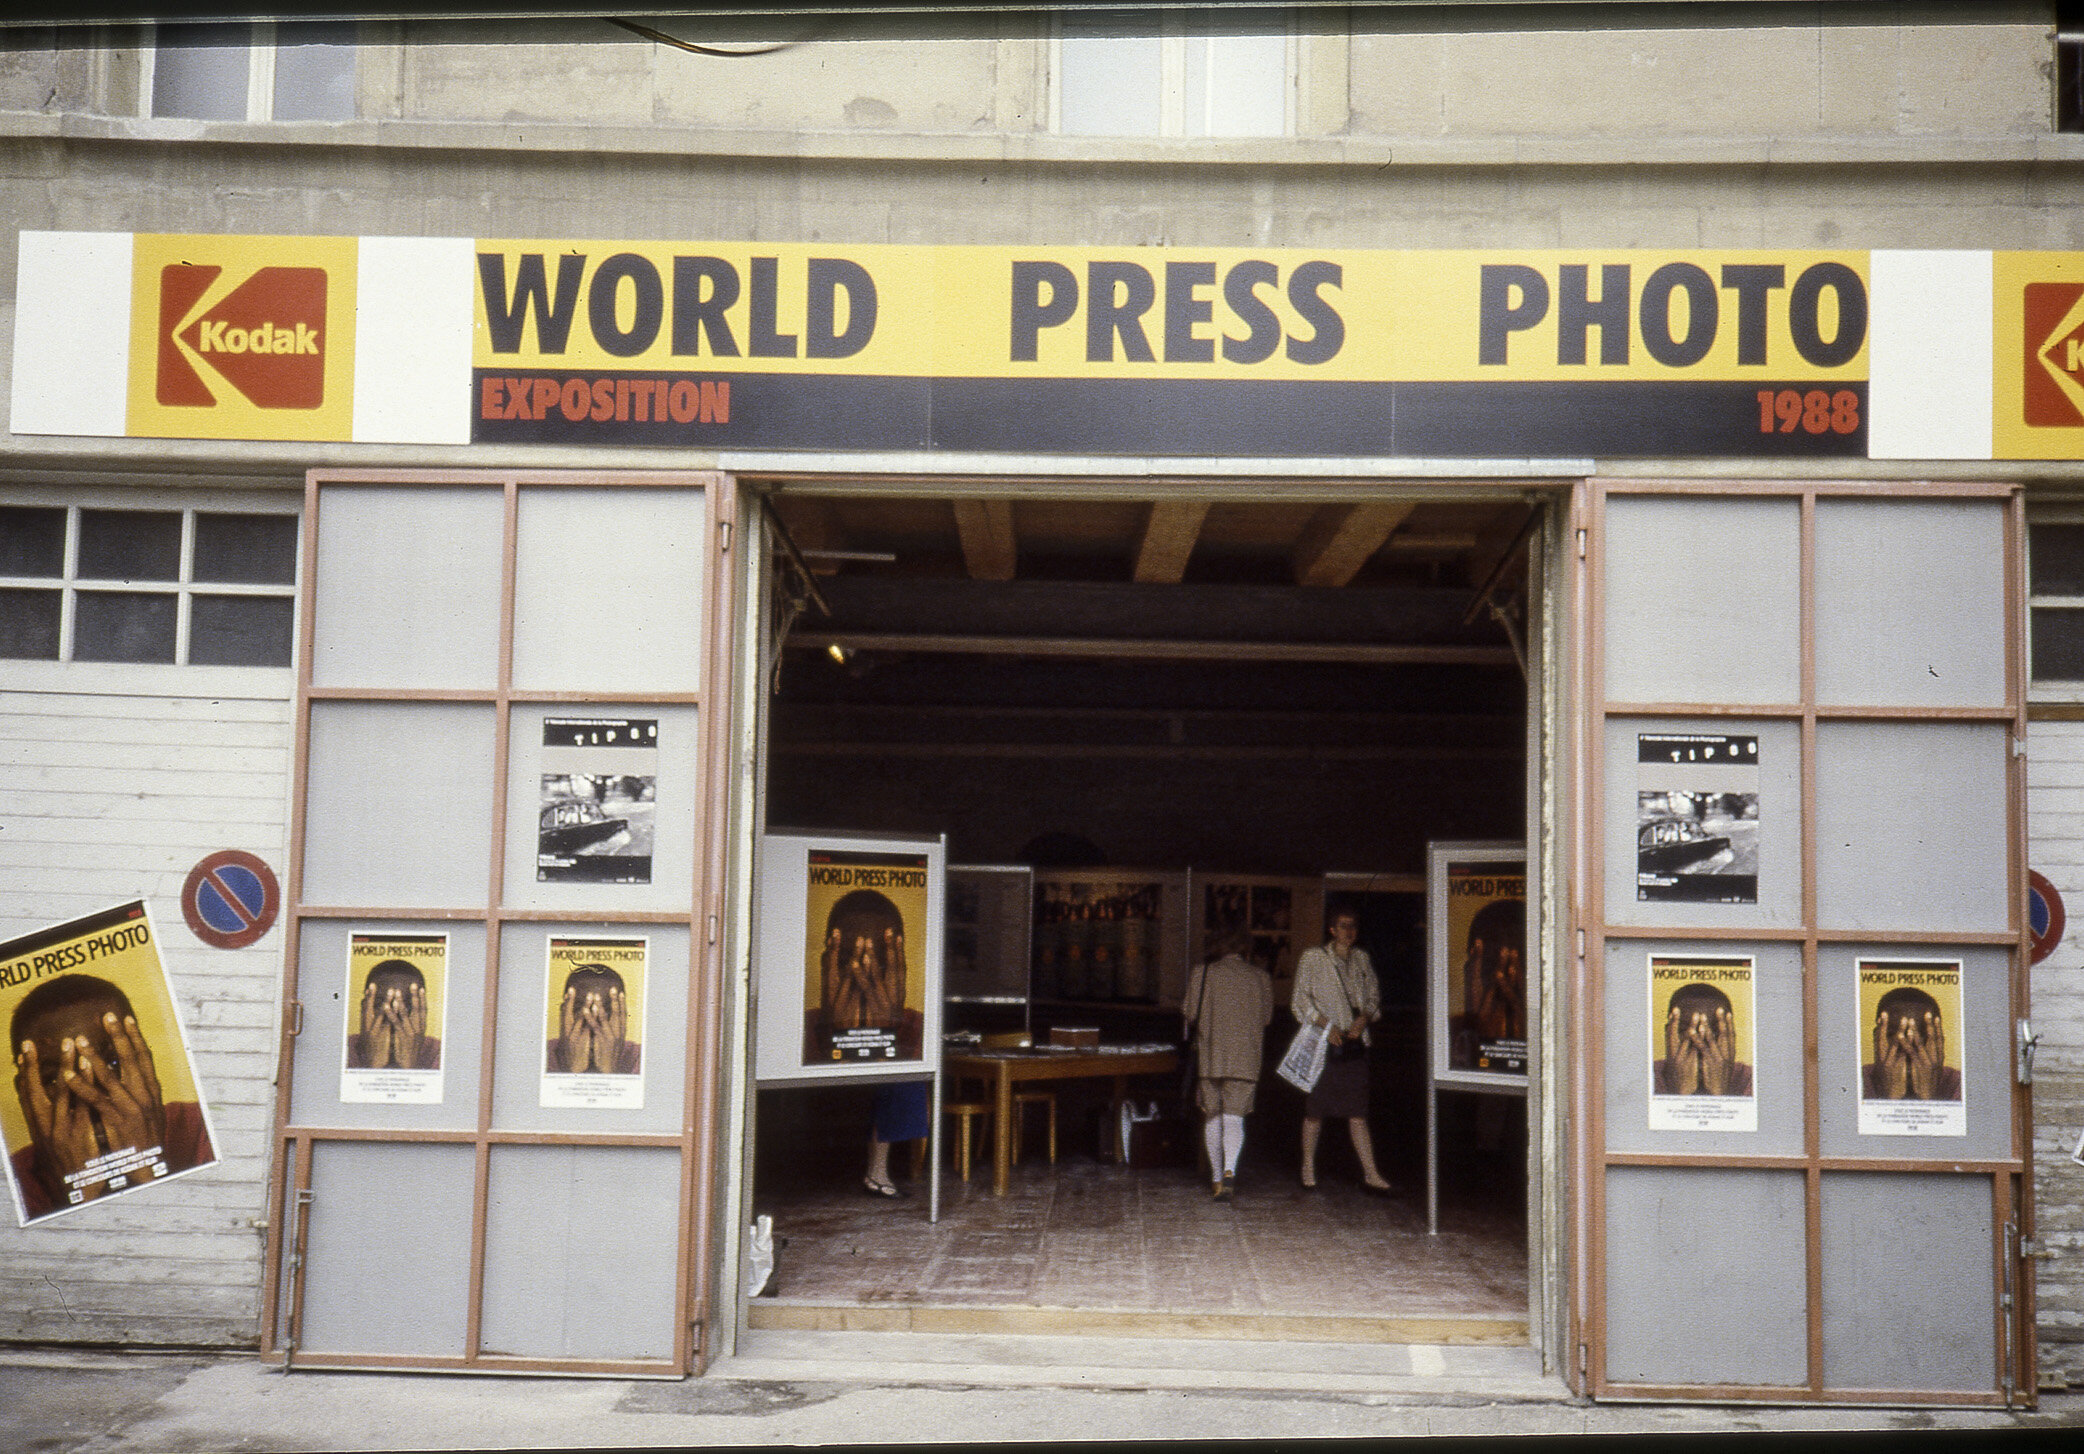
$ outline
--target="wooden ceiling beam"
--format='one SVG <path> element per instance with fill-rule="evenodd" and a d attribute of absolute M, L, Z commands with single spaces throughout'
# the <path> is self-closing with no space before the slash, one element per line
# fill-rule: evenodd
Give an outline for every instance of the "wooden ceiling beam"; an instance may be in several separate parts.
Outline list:
<path fill-rule="evenodd" d="M 800 553 L 806 553 L 805 563 L 814 575 L 835 575 L 840 567 L 839 561 L 819 558 L 816 552 L 843 550 L 845 546 L 829 505 L 823 500 L 814 497 L 779 494 L 772 497 L 772 503 Z"/>
<path fill-rule="evenodd" d="M 1417 508 L 1414 502 L 1377 502 L 1346 506 L 1326 506 L 1315 514 L 1299 539 L 1292 555 L 1293 576 L 1300 586 L 1346 586 L 1403 521 Z"/>
<path fill-rule="evenodd" d="M 1133 578 L 1136 582 L 1176 584 L 1181 581 L 1210 507 L 1206 501 L 1157 501 L 1152 504 L 1137 548 Z"/>
<path fill-rule="evenodd" d="M 1012 501 L 1003 499 L 957 500 L 952 505 L 962 553 L 970 579 L 1009 582 L 1016 576 L 1017 550 Z"/>

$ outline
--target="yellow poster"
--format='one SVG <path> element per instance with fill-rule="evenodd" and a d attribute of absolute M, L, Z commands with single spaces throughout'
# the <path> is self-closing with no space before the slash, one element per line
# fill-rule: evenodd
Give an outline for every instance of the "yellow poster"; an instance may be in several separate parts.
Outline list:
<path fill-rule="evenodd" d="M 613 1108 L 636 1109 L 643 1105 L 642 1051 L 648 963 L 648 940 L 551 936 L 547 946 L 545 1045 L 539 1104 L 545 1107 Z"/>
<path fill-rule="evenodd" d="M 345 1000 L 346 1020 L 341 1096 L 343 1102 L 439 1104 L 443 1097 L 442 1047 L 445 1022 L 448 935 L 394 935 L 352 934 L 350 940 Z"/>
<path fill-rule="evenodd" d="M 921 1059 L 926 989 L 925 966 L 918 960 L 925 941 L 929 882 L 928 857 L 922 854 L 833 851 L 813 848 L 808 851 L 803 1065 L 856 1061 L 891 1062 Z"/>
<path fill-rule="evenodd" d="M 1758 1129 L 1755 1077 L 1756 964 L 1750 956 L 1667 956 L 1649 955 L 1649 1015 L 1651 1079 L 1648 1120 L 1650 1129 L 1749 1132 Z"/>
<path fill-rule="evenodd" d="M 1860 1089 L 1858 1128 L 1862 1135 L 1965 1135 L 1966 1125 L 1961 1052 L 1963 1025 L 1962 966 L 1959 960 L 1930 961 L 1872 959 L 1858 961 Z"/>
<path fill-rule="evenodd" d="M 214 1142 L 183 1029 L 146 904 L 136 901 L 0 943 L 0 1014 L 5 1014 L 15 1066 L 15 1095 L 0 1098 L 0 1124 L 8 1151 L 10 1186 L 19 1223 L 25 1225 L 215 1163 Z"/>
<path fill-rule="evenodd" d="M 1451 981 L 1448 1034 L 1449 1068 L 1524 1076 L 1527 1069 L 1525 959 L 1525 874 L 1517 862 L 1450 862 L 1446 869 L 1447 947 L 1450 965 L 1459 966 Z"/>

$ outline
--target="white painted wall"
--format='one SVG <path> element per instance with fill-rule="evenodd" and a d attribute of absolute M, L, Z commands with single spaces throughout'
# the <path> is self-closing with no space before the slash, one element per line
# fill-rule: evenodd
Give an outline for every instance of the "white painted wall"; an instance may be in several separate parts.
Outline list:
<path fill-rule="evenodd" d="M 226 670 L 0 662 L 0 938 L 141 896 L 150 903 L 217 1135 L 218 1165 L 22 1230 L 0 1209 L 0 1340 L 252 1345 L 257 1336 L 266 1164 L 271 1121 L 282 928 L 242 951 L 208 949 L 187 930 L 178 893 L 195 861 L 216 848 L 244 849 L 284 872 L 292 736 L 289 670 L 248 671 L 245 696 L 225 693 Z M 185 671 L 199 696 L 166 694 Z M 124 676 L 154 686 L 152 695 L 123 687 Z"/>
<path fill-rule="evenodd" d="M 2039 1236 L 2055 1254 L 2038 1269 L 2038 1319 L 2042 1381 L 2084 1385 L 2084 1167 L 2069 1159 L 2084 1129 L 2084 722 L 2034 722 L 2029 733 L 2029 865 L 2049 880 L 2063 897 L 2069 914 L 2066 938 L 2032 973 L 2032 1022 L 2040 1037 L 2033 1089 L 2035 1181 Z"/>

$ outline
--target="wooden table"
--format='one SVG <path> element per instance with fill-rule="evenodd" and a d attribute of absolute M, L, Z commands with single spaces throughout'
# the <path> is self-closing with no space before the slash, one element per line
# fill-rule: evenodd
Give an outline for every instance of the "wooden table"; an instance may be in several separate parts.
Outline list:
<path fill-rule="evenodd" d="M 944 1054 L 944 1074 L 948 1077 L 966 1076 L 995 1084 L 994 1129 L 994 1194 L 1005 1195 L 1010 1185 L 1014 1083 L 1028 1081 L 1093 1078 L 1111 1078 L 1114 1084 L 1109 1127 L 1118 1127 L 1120 1103 L 1125 1099 L 1130 1076 L 1178 1071 L 1178 1049 L 1120 1051 L 1025 1048 L 949 1051 Z M 1115 1130 L 1117 1158 L 1126 1155 Z"/>

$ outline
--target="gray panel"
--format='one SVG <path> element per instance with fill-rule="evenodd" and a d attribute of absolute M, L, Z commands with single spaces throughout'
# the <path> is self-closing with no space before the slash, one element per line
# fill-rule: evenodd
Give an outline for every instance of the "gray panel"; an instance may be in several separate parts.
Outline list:
<path fill-rule="evenodd" d="M 328 486 L 322 492 L 318 519 L 312 680 L 318 686 L 493 689 L 497 684 L 504 509 L 498 488 Z"/>
<path fill-rule="evenodd" d="M 1992 1184 L 1987 1176 L 1825 1172 L 1822 1181 L 1822 1226 L 1824 1378 L 1827 1388 L 1990 1392 L 1997 1385 Z"/>
<path fill-rule="evenodd" d="M 1816 688 L 1819 703 L 1906 706 L 1995 706 L 2005 702 L 2004 503 L 1993 500 L 1824 500 L 1818 502 L 1816 524 Z"/>
<path fill-rule="evenodd" d="M 322 1142 L 314 1147 L 301 1347 L 313 1353 L 372 1353 L 459 1357 L 465 1352 L 475 1150 L 469 1146 Z"/>
<path fill-rule="evenodd" d="M 1612 924 L 1707 928 L 1799 927 L 1801 923 L 1801 735 L 1797 723 L 1773 720 L 1612 718 L 1605 727 L 1605 913 Z M 1641 733 L 1755 734 L 1759 744 L 1758 902 L 1751 905 L 1638 900 L 1636 882 L 1638 778 L 1637 739 Z"/>
<path fill-rule="evenodd" d="M 579 706 L 515 704 L 510 712 L 504 903 L 513 908 L 589 913 L 647 910 L 687 911 L 693 891 L 697 803 L 702 791 L 696 750 L 700 710 L 692 706 L 631 706 L 589 703 Z M 538 827 L 542 801 L 542 724 L 545 718 L 647 718 L 658 722 L 650 884 L 598 884 L 537 881 Z"/>
<path fill-rule="evenodd" d="M 1805 1179 L 1801 1172 L 1617 1167 L 1607 1171 L 1607 1377 L 1625 1383 L 1755 1386 L 1802 1386 L 1807 1378 Z"/>
<path fill-rule="evenodd" d="M 533 922 L 503 926 L 497 1021 L 498 1048 L 495 1060 L 493 1122 L 495 1129 L 608 1133 L 678 1133 L 682 1122 L 686 1074 L 689 934 L 685 927 L 653 924 L 605 925 L 598 923 L 543 924 Z M 640 1067 L 643 1078 L 643 1105 L 637 1109 L 540 1106 L 540 1091 L 549 1027 L 546 979 L 548 938 L 569 935 L 650 939 Z"/>
<path fill-rule="evenodd" d="M 1796 500 L 1653 496 L 1609 496 L 1606 512 L 1606 697 L 1613 701 L 1792 703 L 1800 697 L 1800 510 Z"/>
<path fill-rule="evenodd" d="M 1709 1155 L 1801 1155 L 1804 1149 L 1801 954 L 1798 945 L 1780 944 L 1621 941 L 1609 941 L 1604 991 L 1606 1104 L 1605 1131 L 1609 1151 Z M 1754 1080 L 1759 1128 L 1753 1132 L 1651 1129 L 1647 1123 L 1653 1037 L 1660 1013 L 1650 1000 L 1647 963 L 1652 954 L 1694 956 L 1747 955 L 1753 958 L 1756 1005 Z"/>
<path fill-rule="evenodd" d="M 314 904 L 385 907 L 483 907 L 488 896 L 495 724 L 492 706 L 462 703 L 317 701 L 311 704 L 303 900 Z"/>
<path fill-rule="evenodd" d="M 570 691 L 658 693 L 699 691 L 704 650 L 702 598 L 708 547 L 704 491 L 697 489 L 527 489 L 518 499 L 513 679 L 516 688 Z"/>
<path fill-rule="evenodd" d="M 2007 729 L 2003 723 L 1886 722 L 1819 724 L 1817 732 L 1817 911 L 1819 928 L 2001 932 L 2007 928 Z"/>
<path fill-rule="evenodd" d="M 480 1351 L 507 1355 L 583 1359 L 631 1358 L 664 1359 L 672 1357 L 678 1292 L 679 1152 L 669 1148 L 497 1146 L 491 1152 Z"/>
<path fill-rule="evenodd" d="M 485 936 L 482 924 L 413 921 L 307 920 L 299 937 L 297 998 L 303 1009 L 302 1030 L 296 1039 L 290 1122 L 294 1125 L 412 1129 L 473 1129 L 477 1121 Z M 350 1006 L 343 1000 L 348 973 L 348 944 L 353 933 L 448 934 L 447 999 L 442 1029 L 443 1101 L 439 1104 L 388 1104 L 340 1101 L 340 1090 Z"/>
<path fill-rule="evenodd" d="M 1994 1159 L 2011 1156 L 2012 1036 L 2008 959 L 2004 950 L 1987 946 L 1958 948 L 1936 943 L 1912 946 L 1827 945 L 1820 947 L 1818 1005 L 1821 1148 L 1824 1155 L 1954 1160 L 1963 1158 Z M 1959 1058 L 1966 1117 L 1966 1135 L 1860 1135 L 1857 1127 L 1862 1066 L 1871 1056 L 1871 1026 L 1862 1024 L 1855 966 L 1860 959 L 1961 960 L 1964 1025 L 1946 1027 Z"/>

